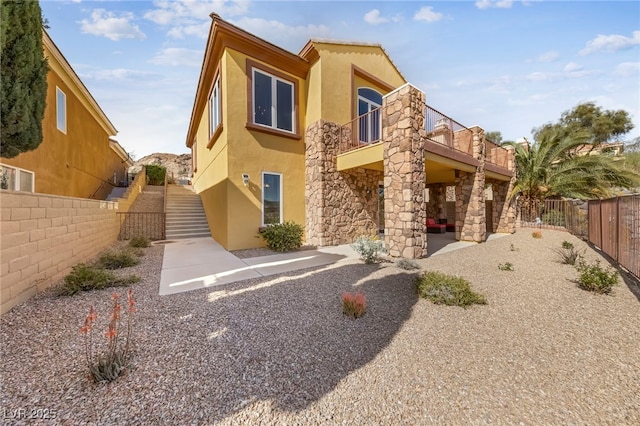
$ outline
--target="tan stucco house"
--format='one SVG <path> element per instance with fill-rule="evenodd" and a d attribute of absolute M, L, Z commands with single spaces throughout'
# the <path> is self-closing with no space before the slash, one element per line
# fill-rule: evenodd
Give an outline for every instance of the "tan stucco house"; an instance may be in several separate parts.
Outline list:
<path fill-rule="evenodd" d="M 132 160 L 124 149 L 113 138 L 118 132 L 48 34 L 43 29 L 43 41 L 44 55 L 48 60 L 46 106 L 43 121 L 43 140 L 36 150 L 23 153 L 13 158 L 0 158 L 0 173 L 4 176 L 3 180 L 9 190 L 41 193 L 84 198 L 104 199 L 115 186 L 126 183 L 128 167 L 132 166 Z"/>
<path fill-rule="evenodd" d="M 485 241 L 488 232 L 513 232 L 516 212 L 506 196 L 514 176 L 513 153 L 486 140 L 480 127 L 465 127 L 426 105 L 424 93 L 408 83 L 381 46 L 377 44 L 311 39 L 296 55 L 236 27 L 212 13 L 212 20 L 185 145 L 192 149 L 194 190 L 201 196 L 213 237 L 229 250 L 257 247 L 265 244 L 256 236 L 260 227 L 290 220 L 305 225 L 306 244 L 327 245 L 350 243 L 357 235 L 383 232 L 390 255 L 418 258 L 427 254 L 426 218 L 449 222 L 457 240 Z M 492 201 L 487 205 L 485 188 L 492 188 Z M 447 203 L 447 187 L 456 201 Z"/>

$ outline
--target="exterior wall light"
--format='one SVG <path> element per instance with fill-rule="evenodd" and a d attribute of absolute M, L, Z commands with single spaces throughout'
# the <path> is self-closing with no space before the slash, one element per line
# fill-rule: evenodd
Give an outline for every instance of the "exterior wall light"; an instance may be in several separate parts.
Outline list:
<path fill-rule="evenodd" d="M 248 186 L 250 178 L 248 174 L 242 174 L 242 179 L 244 186 Z"/>

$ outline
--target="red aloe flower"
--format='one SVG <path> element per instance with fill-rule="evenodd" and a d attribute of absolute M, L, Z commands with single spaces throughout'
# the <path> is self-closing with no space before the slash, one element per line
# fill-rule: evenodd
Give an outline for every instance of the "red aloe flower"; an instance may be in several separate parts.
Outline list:
<path fill-rule="evenodd" d="M 87 320 L 92 323 L 97 319 L 97 314 L 92 305 L 90 308 L 90 311 L 88 317 L 87 315 Z"/>
<path fill-rule="evenodd" d="M 89 312 L 90 313 L 86 316 L 83 327 L 80 328 L 80 333 L 85 333 L 89 332 L 92 328 L 93 323 L 97 317 L 97 315 L 92 305 Z"/>
<path fill-rule="evenodd" d="M 117 331 L 115 325 L 116 324 L 111 323 L 106 333 L 105 331 L 105 336 L 110 340 L 114 339 L 117 335 Z"/>
<path fill-rule="evenodd" d="M 114 321 L 118 320 L 121 316 L 121 305 L 117 302 L 116 302 L 113 309 L 112 318 L 111 316 L 112 321 Z"/>
<path fill-rule="evenodd" d="M 133 294 L 132 289 L 129 289 L 128 292 L 128 303 L 129 307 L 128 308 L 128 312 L 131 313 L 135 312 L 135 301 L 133 297 Z"/>

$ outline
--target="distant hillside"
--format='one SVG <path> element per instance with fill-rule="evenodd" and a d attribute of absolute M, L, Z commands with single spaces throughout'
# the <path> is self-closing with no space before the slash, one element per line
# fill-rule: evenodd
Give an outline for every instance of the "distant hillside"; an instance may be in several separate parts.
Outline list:
<path fill-rule="evenodd" d="M 176 179 L 190 179 L 192 172 L 191 154 L 180 154 L 180 155 L 168 153 L 155 153 L 141 158 L 133 163 L 135 164 L 128 170 L 132 173 L 137 173 L 143 165 L 157 165 L 164 166 L 167 170 L 169 177 L 173 176 Z"/>

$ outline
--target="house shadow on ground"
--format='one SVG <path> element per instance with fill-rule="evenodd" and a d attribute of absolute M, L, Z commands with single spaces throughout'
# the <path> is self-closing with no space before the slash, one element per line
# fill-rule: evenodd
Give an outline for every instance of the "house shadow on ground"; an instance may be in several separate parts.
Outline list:
<path fill-rule="evenodd" d="M 301 271 L 283 276 L 259 279 L 221 286 L 207 292 L 207 302 L 195 309 L 191 315 L 207 315 L 207 329 L 185 330 L 178 320 L 173 328 L 164 332 L 190 333 L 176 350 L 192 357 L 184 374 L 191 376 L 191 386 L 184 395 L 193 408 L 210 421 L 222 420 L 256 401 L 269 400 L 273 409 L 292 412 L 303 409 L 332 390 L 352 372 L 372 361 L 391 341 L 410 316 L 417 297 L 413 281 L 415 275 L 381 265 L 343 264 L 316 271 Z M 367 313 L 356 321 L 342 315 L 341 294 L 346 291 L 360 291 L 367 297 Z"/>

